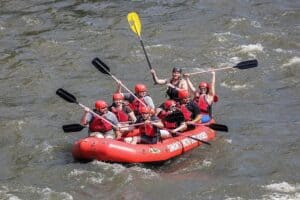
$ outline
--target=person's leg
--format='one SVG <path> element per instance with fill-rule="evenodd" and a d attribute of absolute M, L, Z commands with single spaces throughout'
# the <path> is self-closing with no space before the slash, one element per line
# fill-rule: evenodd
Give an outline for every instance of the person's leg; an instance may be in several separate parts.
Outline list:
<path fill-rule="evenodd" d="M 165 130 L 160 130 L 160 134 L 162 139 L 168 138 L 173 136 L 171 134 L 169 131 Z"/>
<path fill-rule="evenodd" d="M 124 138 L 124 141 L 127 143 L 131 144 L 135 144 L 140 143 L 141 139 L 141 137 L 139 136 L 134 136 L 132 137 L 128 137 Z"/>
<path fill-rule="evenodd" d="M 99 132 L 91 132 L 89 136 L 91 137 L 104 138 L 103 134 Z"/>
<path fill-rule="evenodd" d="M 108 131 L 104 133 L 104 138 L 109 139 L 115 139 L 116 137 L 115 132 L 112 130 Z"/>

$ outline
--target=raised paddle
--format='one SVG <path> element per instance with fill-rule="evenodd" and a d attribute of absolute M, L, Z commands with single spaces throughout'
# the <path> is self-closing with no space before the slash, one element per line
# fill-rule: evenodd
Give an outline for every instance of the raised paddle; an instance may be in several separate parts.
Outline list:
<path fill-rule="evenodd" d="M 230 69 L 240 69 L 242 70 L 256 67 L 258 66 L 258 62 L 255 58 L 254 60 L 251 60 L 243 61 L 232 67 L 225 67 L 212 70 L 197 72 L 189 73 L 185 73 L 188 75 L 193 75 L 205 73 L 215 71 Z"/>
<path fill-rule="evenodd" d="M 145 56 L 148 64 L 149 69 L 151 70 L 152 68 L 151 64 L 146 51 L 145 49 L 141 35 L 141 22 L 137 13 L 135 12 L 129 12 L 127 16 L 128 24 L 129 22 L 130 27 L 134 33 L 138 36 L 141 45 Z M 152 74 L 152 77 L 155 84 L 156 84 L 156 80 L 155 79 L 154 74 Z"/>
<path fill-rule="evenodd" d="M 67 125 L 63 125 L 62 127 L 63 131 L 67 133 L 70 132 L 78 132 L 87 127 L 80 124 L 69 124 Z"/>
<path fill-rule="evenodd" d="M 62 98 L 66 101 L 70 103 L 74 103 L 85 109 L 89 109 L 90 110 L 89 112 L 96 116 L 100 118 L 115 128 L 117 128 L 117 126 L 113 124 L 109 121 L 103 117 L 98 114 L 94 112 L 86 106 L 78 102 L 75 96 L 72 94 L 61 88 L 59 88 L 56 92 L 56 94 Z"/>
<path fill-rule="evenodd" d="M 143 106 L 147 107 L 147 105 L 142 101 L 133 93 L 119 80 L 113 75 L 110 72 L 110 68 L 102 61 L 97 57 L 92 60 L 92 64 L 101 72 L 104 74 L 111 76 L 114 80 L 118 83 L 132 95 L 133 95 L 133 97 L 139 101 Z"/>

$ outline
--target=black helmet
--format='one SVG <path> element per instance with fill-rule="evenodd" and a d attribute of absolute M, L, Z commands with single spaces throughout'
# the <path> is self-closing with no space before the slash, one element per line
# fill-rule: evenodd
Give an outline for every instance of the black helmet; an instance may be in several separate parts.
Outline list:
<path fill-rule="evenodd" d="M 172 71 L 173 73 L 176 72 L 182 73 L 182 69 L 178 67 L 174 67 Z"/>

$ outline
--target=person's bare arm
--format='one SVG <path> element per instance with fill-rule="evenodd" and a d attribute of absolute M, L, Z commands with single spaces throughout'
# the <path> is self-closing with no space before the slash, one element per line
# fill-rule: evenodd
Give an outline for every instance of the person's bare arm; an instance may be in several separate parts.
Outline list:
<path fill-rule="evenodd" d="M 151 69 L 150 72 L 152 73 L 156 83 L 160 85 L 164 85 L 168 83 L 166 82 L 169 80 L 165 79 L 160 79 L 158 78 L 155 70 L 153 69 Z"/>

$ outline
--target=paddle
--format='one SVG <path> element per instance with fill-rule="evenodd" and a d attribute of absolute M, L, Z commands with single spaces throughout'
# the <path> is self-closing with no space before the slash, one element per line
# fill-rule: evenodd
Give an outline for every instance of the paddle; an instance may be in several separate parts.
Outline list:
<path fill-rule="evenodd" d="M 218 131 L 228 132 L 228 127 L 226 125 L 213 123 L 211 124 L 204 125 L 207 126 L 212 129 Z M 202 125 L 204 124 L 200 124 L 198 125 Z"/>
<path fill-rule="evenodd" d="M 61 88 L 59 88 L 56 92 L 56 94 L 62 98 L 66 101 L 70 103 L 74 103 L 85 109 L 89 109 L 90 110 L 89 112 L 93 114 L 94 115 L 95 115 L 103 120 L 115 128 L 117 128 L 117 126 L 116 126 L 106 119 L 98 114 L 94 112 L 86 106 L 78 102 L 75 96 L 72 94 Z"/>
<path fill-rule="evenodd" d="M 205 71 L 199 72 L 187 73 L 187 75 L 193 75 L 205 73 L 209 72 L 222 70 L 229 69 L 235 69 L 235 68 L 243 70 L 246 69 L 253 68 L 258 66 L 258 62 L 255 58 L 254 60 L 251 60 L 243 61 L 232 67 L 228 67 L 220 68 L 212 70 Z"/>
<path fill-rule="evenodd" d="M 78 132 L 87 127 L 80 124 L 70 124 L 68 125 L 63 125 L 62 127 L 63 131 L 67 133 L 70 132 Z"/>
<path fill-rule="evenodd" d="M 176 111 L 174 112 L 170 115 L 169 115 L 163 119 L 166 121 L 171 122 L 175 122 L 177 121 L 182 122 L 184 121 L 184 117 L 183 113 L 179 111 Z M 214 130 L 219 131 L 228 132 L 228 127 L 226 125 L 214 123 L 208 124 L 197 123 L 194 125 L 199 126 L 206 126 Z"/>
<path fill-rule="evenodd" d="M 119 80 L 113 75 L 110 72 L 110 68 L 102 61 L 97 57 L 92 60 L 92 64 L 101 72 L 104 74 L 111 76 L 114 80 L 118 83 L 132 95 L 133 95 L 133 97 L 139 101 L 143 106 L 147 107 L 147 105 L 142 101 L 133 93 Z"/>
<path fill-rule="evenodd" d="M 129 24 L 132 30 L 138 37 L 140 41 L 140 43 L 142 47 L 143 51 L 147 61 L 149 69 L 151 70 L 152 68 L 151 64 L 148 57 L 147 53 L 145 49 L 141 35 L 141 22 L 137 13 L 135 12 L 130 12 L 129 14 L 128 12 L 127 19 Z M 156 84 L 156 81 L 154 77 L 154 74 L 152 74 L 152 77 L 155 84 Z"/>
<path fill-rule="evenodd" d="M 208 145 L 212 145 L 208 142 L 191 136 L 185 136 L 187 137 L 195 140 Z M 181 134 L 181 132 L 176 132 L 171 134 L 174 136 L 180 136 Z M 169 129 L 165 129 L 169 131 L 171 130 Z"/>
<path fill-rule="evenodd" d="M 195 138 L 191 136 L 186 136 L 188 137 L 195 140 L 208 145 L 211 145 L 211 143 L 205 141 L 197 138 Z"/>

